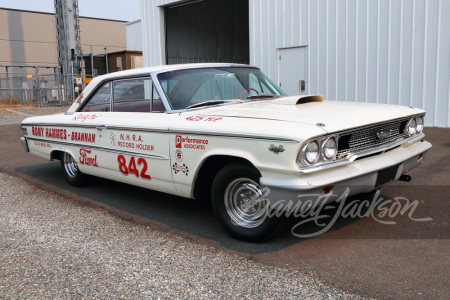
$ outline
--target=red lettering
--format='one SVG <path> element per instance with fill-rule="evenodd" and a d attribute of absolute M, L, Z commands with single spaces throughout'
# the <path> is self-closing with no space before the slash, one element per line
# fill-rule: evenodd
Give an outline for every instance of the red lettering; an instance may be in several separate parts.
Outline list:
<path fill-rule="evenodd" d="M 128 169 L 130 173 L 133 173 L 137 176 L 135 177 L 139 177 L 139 173 L 136 166 L 135 158 L 133 157 L 131 157 L 130 162 L 128 168 Z"/>

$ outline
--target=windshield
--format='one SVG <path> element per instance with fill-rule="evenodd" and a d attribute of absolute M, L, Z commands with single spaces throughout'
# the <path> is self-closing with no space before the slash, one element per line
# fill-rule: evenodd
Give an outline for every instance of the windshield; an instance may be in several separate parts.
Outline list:
<path fill-rule="evenodd" d="M 254 68 L 230 67 L 232 68 L 210 68 L 182 70 L 160 74 L 158 78 L 169 102 L 173 110 L 181 110 L 194 105 L 207 101 L 240 99 L 245 100 L 265 99 L 285 96 L 287 95 L 259 70 Z"/>

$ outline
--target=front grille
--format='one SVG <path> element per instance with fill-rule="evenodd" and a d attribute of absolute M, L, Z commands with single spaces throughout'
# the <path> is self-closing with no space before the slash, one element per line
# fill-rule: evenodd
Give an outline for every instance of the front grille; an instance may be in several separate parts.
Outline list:
<path fill-rule="evenodd" d="M 349 153 L 356 153 L 361 151 L 368 150 L 392 143 L 401 140 L 408 138 L 407 133 L 403 131 L 410 117 L 373 125 L 366 126 L 343 132 L 338 134 L 338 157 L 341 157 Z M 384 138 L 379 138 L 376 134 L 381 132 L 390 132 L 390 135 Z"/>

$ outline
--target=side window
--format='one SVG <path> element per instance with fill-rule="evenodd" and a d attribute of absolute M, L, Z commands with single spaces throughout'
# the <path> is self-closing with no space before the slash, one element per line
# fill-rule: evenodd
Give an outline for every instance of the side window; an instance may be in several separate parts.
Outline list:
<path fill-rule="evenodd" d="M 153 84 L 152 102 L 152 112 L 165 112 L 165 109 L 158 92 L 157 91 L 154 85 Z"/>
<path fill-rule="evenodd" d="M 113 94 L 113 112 L 150 112 L 150 103 L 152 96 L 152 79 L 137 79 L 135 80 L 122 80 L 114 81 Z"/>
<path fill-rule="evenodd" d="M 110 111 L 111 91 L 111 86 L 112 82 L 107 82 L 103 84 L 102 85 L 88 101 L 81 111 L 84 112 L 94 112 L 103 111 L 105 112 Z"/>

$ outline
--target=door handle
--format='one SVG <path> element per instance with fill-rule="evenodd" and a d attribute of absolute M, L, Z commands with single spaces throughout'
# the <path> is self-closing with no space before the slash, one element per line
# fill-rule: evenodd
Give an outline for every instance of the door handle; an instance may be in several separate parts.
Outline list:
<path fill-rule="evenodd" d="M 103 129 L 107 129 L 107 126 L 105 125 L 97 125 L 96 128 L 97 130 L 102 131 Z"/>
<path fill-rule="evenodd" d="M 305 90 L 305 80 L 300 80 L 299 83 L 299 90 L 300 92 L 304 92 Z"/>

